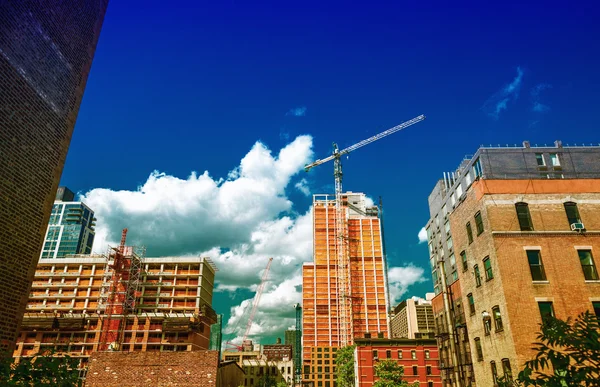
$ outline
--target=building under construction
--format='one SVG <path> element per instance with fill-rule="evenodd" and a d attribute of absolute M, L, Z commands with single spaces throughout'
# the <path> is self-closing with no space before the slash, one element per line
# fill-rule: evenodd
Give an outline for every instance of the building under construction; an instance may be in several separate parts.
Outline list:
<path fill-rule="evenodd" d="M 365 194 L 347 192 L 342 196 L 343 224 L 343 237 L 339 239 L 336 224 L 336 198 L 329 195 L 315 195 L 313 200 L 314 254 L 314 262 L 303 265 L 303 383 L 324 386 L 334 386 L 335 349 L 354 342 L 354 338 L 369 336 L 387 338 L 389 330 L 387 314 L 389 308 L 386 264 L 384 256 L 380 210 L 377 206 L 368 206 Z M 338 250 L 342 243 L 349 264 L 338 265 Z"/>
<path fill-rule="evenodd" d="M 198 257 L 177 257 L 145 258 L 142 249 L 125 246 L 123 237 L 121 245 L 111 249 L 105 255 L 77 255 L 53 259 L 41 259 L 38 264 L 26 311 L 14 355 L 16 359 L 33 356 L 37 353 L 52 350 L 81 359 L 84 366 L 93 351 L 192 351 L 209 349 L 210 326 L 216 322 L 216 315 L 211 306 L 216 267 L 210 259 Z"/>

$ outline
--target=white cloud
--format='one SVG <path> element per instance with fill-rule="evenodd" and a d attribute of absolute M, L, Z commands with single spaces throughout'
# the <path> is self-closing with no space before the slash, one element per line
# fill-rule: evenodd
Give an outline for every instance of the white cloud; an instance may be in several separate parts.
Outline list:
<path fill-rule="evenodd" d="M 552 85 L 546 83 L 542 83 L 537 85 L 531 89 L 532 109 L 535 113 L 536 112 L 542 113 L 550 111 L 550 106 L 547 105 L 540 102 L 540 95 L 542 91 L 552 88 Z"/>
<path fill-rule="evenodd" d="M 418 235 L 419 244 L 428 242 L 427 241 L 427 232 L 424 226 L 419 232 Z"/>
<path fill-rule="evenodd" d="M 401 301 L 402 297 L 407 291 L 409 287 L 417 283 L 425 282 L 426 280 L 424 276 L 424 269 L 415 266 L 411 264 L 401 267 L 393 267 L 388 270 L 388 277 L 390 292 L 390 298 L 393 306 Z"/>
<path fill-rule="evenodd" d="M 304 106 L 300 106 L 302 107 L 298 107 L 290 109 L 286 114 L 288 116 L 290 116 L 301 117 L 306 115 L 307 108 Z"/>
<path fill-rule="evenodd" d="M 306 196 L 310 196 L 310 190 L 308 186 L 308 181 L 304 178 L 303 177 L 300 181 L 295 184 L 295 188 L 297 189 Z"/>
<path fill-rule="evenodd" d="M 517 67 L 517 74 L 512 82 L 504 86 L 490 97 L 484 104 L 481 109 L 486 114 L 496 120 L 498 120 L 501 112 L 507 110 L 509 101 L 517 101 L 523 80 L 524 73 L 521 67 Z"/>

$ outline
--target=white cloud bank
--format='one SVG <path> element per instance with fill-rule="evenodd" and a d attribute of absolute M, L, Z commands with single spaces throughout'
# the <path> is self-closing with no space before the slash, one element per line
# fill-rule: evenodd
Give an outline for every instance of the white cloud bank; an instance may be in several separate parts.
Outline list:
<path fill-rule="evenodd" d="M 428 239 L 427 238 L 427 232 L 424 226 L 419 232 L 418 235 L 419 244 L 424 243 L 426 243 Z"/>
<path fill-rule="evenodd" d="M 312 137 L 299 136 L 274 155 L 262 142 L 257 142 L 226 178 L 212 178 L 207 170 L 201 174 L 193 172 L 185 180 L 156 171 L 135 191 L 115 191 L 103 188 L 93 189 L 80 198 L 95 211 L 97 219 L 95 251 L 104 252 L 107 244 L 118 245 L 122 228 L 129 227 L 128 244 L 147 246 L 147 256 L 168 256 L 199 255 L 212 257 L 218 268 L 215 292 L 234 292 L 240 289 L 256 291 L 269 257 L 273 257 L 270 273 L 250 332 L 254 339 L 281 334 L 295 322 L 293 304 L 301 302 L 301 263 L 312 260 L 312 209 L 302 214 L 297 213 L 286 194 L 286 189 L 297 189 L 306 194 L 308 190 L 305 180 L 295 177 L 312 158 Z M 409 286 L 421 281 L 418 267 L 390 268 L 390 285 L 394 299 L 401 296 Z M 251 298 L 236 303 L 231 309 L 225 330 L 229 337 L 240 336 L 246 327 Z M 218 313 L 225 312 L 223 306 L 213 304 Z"/>

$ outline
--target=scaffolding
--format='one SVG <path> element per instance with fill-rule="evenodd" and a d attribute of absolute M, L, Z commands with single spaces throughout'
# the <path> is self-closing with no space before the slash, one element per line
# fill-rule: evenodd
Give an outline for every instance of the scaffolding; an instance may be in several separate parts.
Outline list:
<path fill-rule="evenodd" d="M 129 246 L 125 246 L 127 231 L 126 227 L 122 233 L 120 247 L 110 247 L 106 255 L 106 264 L 98 306 L 98 312 L 105 311 L 102 320 L 102 325 L 98 349 L 99 351 L 120 350 L 125 322 L 127 315 L 134 312 L 136 301 L 139 295 L 138 289 L 143 268 L 143 260 L 146 252 L 144 247 L 136 248 Z"/>

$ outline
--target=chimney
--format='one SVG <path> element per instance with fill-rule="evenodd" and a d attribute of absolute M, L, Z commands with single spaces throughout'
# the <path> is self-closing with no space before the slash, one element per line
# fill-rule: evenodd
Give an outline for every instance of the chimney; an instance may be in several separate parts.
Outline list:
<path fill-rule="evenodd" d="M 523 141 L 523 147 L 526 148 L 530 148 L 530 142 L 528 141 Z"/>
<path fill-rule="evenodd" d="M 555 143 L 555 147 L 557 148 L 561 148 L 563 147 L 562 142 L 561 140 L 556 140 Z"/>

